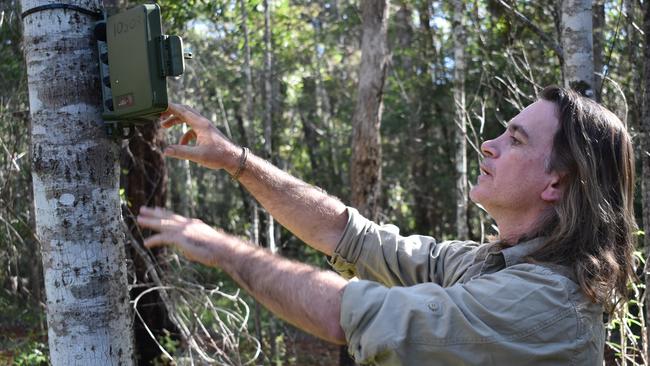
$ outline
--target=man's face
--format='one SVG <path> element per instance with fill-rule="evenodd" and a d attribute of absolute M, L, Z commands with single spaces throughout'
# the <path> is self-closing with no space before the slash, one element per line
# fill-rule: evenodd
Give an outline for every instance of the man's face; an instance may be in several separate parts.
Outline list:
<path fill-rule="evenodd" d="M 484 157 L 481 167 L 481 173 L 476 184 L 470 191 L 470 198 L 475 202 L 481 204 L 498 222 L 499 216 L 510 217 L 514 215 L 532 215 L 548 206 L 550 198 L 545 191 L 554 184 L 555 175 L 547 172 L 546 167 L 550 158 L 553 137 L 559 125 L 555 103 L 540 99 L 523 110 L 509 122 L 507 130 L 495 139 L 486 141 L 481 146 Z"/>

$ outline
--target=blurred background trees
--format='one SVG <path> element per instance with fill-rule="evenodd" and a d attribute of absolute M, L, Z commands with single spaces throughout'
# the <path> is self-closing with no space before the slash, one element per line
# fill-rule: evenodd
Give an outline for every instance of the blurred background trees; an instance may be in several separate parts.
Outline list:
<path fill-rule="evenodd" d="M 489 0 L 477 1 L 392 0 L 388 9 L 387 50 L 389 54 L 383 85 L 383 110 L 380 122 L 381 173 L 375 198 L 377 221 L 396 224 L 405 233 L 427 234 L 443 240 L 466 232 L 469 239 L 483 240 L 496 229 L 481 208 L 466 200 L 466 193 L 478 174 L 480 141 L 499 135 L 508 119 L 530 102 L 544 86 L 586 79 L 569 69 L 574 51 L 566 34 L 567 9 L 585 2 L 591 22 L 582 13 L 580 23 L 591 29 L 579 39 L 591 39 L 593 78 L 586 82 L 598 99 L 625 121 L 634 139 L 641 183 L 641 162 L 647 160 L 647 101 L 648 56 L 648 0 L 540 1 Z M 170 84 L 171 99 L 197 108 L 227 135 L 284 169 L 351 204 L 354 118 L 358 102 L 363 26 L 361 2 L 350 0 L 162 0 L 163 25 L 170 34 L 180 34 L 194 55 L 182 77 Z M 337 364 L 338 348 L 325 345 L 275 319 L 236 288 L 220 271 L 189 264 L 172 252 L 150 253 L 137 245 L 138 231 L 131 226 L 130 259 L 132 301 L 169 311 L 160 322 L 149 321 L 157 354 L 147 356 L 162 363 L 170 356 L 180 363 L 190 357 L 205 363 L 242 364 L 254 359 L 253 364 Z M 0 360 L 37 364 L 47 358 L 39 245 L 33 233 L 28 101 L 19 2 L 8 0 L 0 3 L 0 287 Z M 142 204 L 159 203 L 265 245 L 272 243 L 283 255 L 327 267 L 326 260 L 273 222 L 226 173 L 209 171 L 183 161 L 167 160 L 161 167 L 158 154 L 165 143 L 175 142 L 183 132 L 179 127 L 159 137 L 155 130 L 143 130 L 123 147 L 123 213 L 125 218 Z M 645 324 L 642 307 L 644 280 L 630 286 L 637 299 L 611 320 L 607 356 L 609 363 L 644 363 Z M 639 183 L 636 207 L 641 228 L 645 200 Z M 641 275 L 643 245 L 640 239 L 638 258 Z"/>

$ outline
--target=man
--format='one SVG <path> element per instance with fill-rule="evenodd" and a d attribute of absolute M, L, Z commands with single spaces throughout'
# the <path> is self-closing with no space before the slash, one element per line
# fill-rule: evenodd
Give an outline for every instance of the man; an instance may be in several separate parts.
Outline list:
<path fill-rule="evenodd" d="M 346 278 L 356 276 L 361 280 L 349 282 L 336 274 L 276 256 L 196 220 L 188 219 L 159 208 L 143 208 L 138 219 L 140 225 L 161 232 L 144 241 L 148 248 L 171 243 L 191 260 L 221 268 L 274 313 L 301 328 L 333 343 L 346 344 L 357 362 L 386 365 L 526 365 L 602 365 L 604 339 L 603 312 L 614 296 L 625 297 L 625 284 L 632 274 L 632 259 L 634 222 L 632 208 L 634 176 L 631 142 L 623 124 L 611 112 L 569 90 L 550 86 L 541 93 L 541 98 L 513 118 L 503 134 L 482 144 L 484 157 L 477 184 L 470 192 L 471 199 L 485 208 L 495 220 L 500 232 L 498 241 L 482 245 L 473 242 L 453 241 L 439 243 L 427 236 L 401 236 L 395 226 L 378 226 L 336 199 L 278 169 L 225 139 L 209 121 L 186 107 L 172 105 L 165 115 L 164 128 L 186 122 L 192 129 L 164 153 L 168 156 L 191 160 L 213 169 L 224 169 L 235 177 L 279 222 L 306 243 L 329 256 L 333 267 Z"/>

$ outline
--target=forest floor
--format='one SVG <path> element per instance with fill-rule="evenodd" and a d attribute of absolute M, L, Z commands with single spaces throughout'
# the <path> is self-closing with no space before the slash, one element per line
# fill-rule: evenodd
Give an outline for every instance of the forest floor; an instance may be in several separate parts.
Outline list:
<path fill-rule="evenodd" d="M 38 312 L 37 308 L 26 302 L 21 305 L 7 301 L 6 297 L 0 295 L 0 366 L 11 365 L 47 365 L 47 332 L 45 328 L 45 315 Z"/>
<path fill-rule="evenodd" d="M 30 311 L 28 306 L 21 308 L 13 307 L 7 308 L 5 303 L 4 311 L 0 311 L 0 366 L 11 365 L 47 365 L 47 332 L 37 315 Z M 340 347 L 321 340 L 287 325 L 279 342 L 280 355 L 279 362 L 273 364 L 311 366 L 330 366 L 339 364 Z M 260 358 L 256 365 L 267 365 L 272 364 L 268 358 Z"/>

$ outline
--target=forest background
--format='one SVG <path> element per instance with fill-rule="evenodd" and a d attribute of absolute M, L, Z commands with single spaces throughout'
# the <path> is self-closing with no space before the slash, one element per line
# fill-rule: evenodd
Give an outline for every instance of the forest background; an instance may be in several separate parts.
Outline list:
<path fill-rule="evenodd" d="M 377 77 L 381 93 L 377 129 L 370 131 L 381 147 L 375 157 L 377 174 L 374 182 L 359 184 L 355 164 L 357 117 L 363 27 L 361 5 L 353 0 L 254 1 L 218 0 L 160 1 L 166 33 L 180 35 L 193 54 L 182 77 L 170 82 L 170 101 L 191 105 L 214 122 L 228 136 L 287 171 L 358 207 L 379 222 L 396 224 L 403 233 L 429 234 L 441 240 L 460 237 L 483 241 L 497 229 L 481 208 L 467 201 L 467 190 L 478 174 L 479 143 L 502 132 L 506 122 L 531 101 L 544 86 L 568 82 L 565 67 L 569 52 L 561 22 L 564 1 L 478 0 L 474 1 L 394 0 L 388 6 L 386 52 Z M 162 133 L 155 125 L 138 129 L 134 137 L 121 145 L 121 199 L 127 239 L 128 266 L 137 356 L 141 364 L 164 364 L 194 359 L 221 364 L 345 364 L 339 349 L 321 342 L 272 317 L 218 270 L 193 265 L 169 250 L 145 251 L 139 244 L 142 234 L 132 225 L 132 215 L 141 205 L 161 205 L 250 239 L 286 256 L 327 268 L 326 258 L 310 249 L 271 220 L 226 173 L 210 171 L 187 162 L 162 159 L 161 148 L 182 136 L 183 128 Z M 31 175 L 30 118 L 20 4 L 15 0 L 0 2 L 0 225 L 0 364 L 48 364 L 48 350 L 40 246 L 35 234 Z M 650 11 L 649 0 L 594 0 L 591 7 L 592 29 L 593 96 L 625 121 L 634 140 L 638 180 L 635 207 L 639 227 L 649 224 L 641 182 L 646 182 L 648 110 L 648 70 Z M 608 320 L 607 364 L 647 364 L 647 328 L 643 317 L 645 237 L 640 229 L 637 261 L 639 280 L 630 284 L 631 301 Z M 352 187 L 366 186 L 372 202 L 359 197 Z M 107 5 L 125 8 L 133 3 L 105 1 Z"/>

